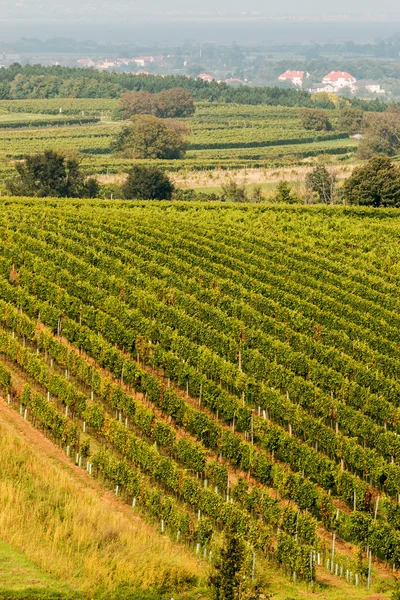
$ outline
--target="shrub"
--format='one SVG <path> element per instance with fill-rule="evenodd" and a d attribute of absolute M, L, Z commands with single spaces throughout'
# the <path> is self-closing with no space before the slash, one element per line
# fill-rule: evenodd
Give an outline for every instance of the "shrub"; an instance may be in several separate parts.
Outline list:
<path fill-rule="evenodd" d="M 161 200 L 167 200 L 171 199 L 173 193 L 174 187 L 168 176 L 163 171 L 156 167 L 137 165 L 130 170 L 126 181 L 122 188 L 123 197 L 126 199 Z"/>
<path fill-rule="evenodd" d="M 52 150 L 47 150 L 42 153 L 27 156 L 24 162 L 16 163 L 15 168 L 18 175 L 7 183 L 7 188 L 11 194 L 20 196 L 41 197 L 97 197 L 99 190 L 98 182 L 93 178 L 86 180 L 80 170 L 79 163 L 75 158 L 67 157 L 62 154 Z"/>
<path fill-rule="evenodd" d="M 347 179 L 344 185 L 344 197 L 350 204 L 377 207 L 400 207 L 400 168 L 392 163 L 388 157 L 379 156 L 375 156 L 364 165 L 355 169 L 349 179 Z"/>
<path fill-rule="evenodd" d="M 187 129 L 183 124 L 169 120 L 163 120 L 151 115 L 139 115 L 132 118 L 131 122 L 120 131 L 115 140 L 113 146 L 114 150 L 122 152 L 126 156 L 134 158 L 175 159 L 183 158 L 186 152 L 187 146 L 185 137 L 187 133 Z"/>
<path fill-rule="evenodd" d="M 317 165 L 311 172 L 307 174 L 305 182 L 308 190 L 316 195 L 319 201 L 326 204 L 330 204 L 334 202 L 336 194 L 336 186 L 337 180 L 336 175 L 329 173 L 326 167 L 322 165 Z"/>
<path fill-rule="evenodd" d="M 327 115 L 323 110 L 315 109 L 303 109 L 301 113 L 301 121 L 304 128 L 308 130 L 321 131 L 330 131 L 332 128 L 332 126 Z"/>

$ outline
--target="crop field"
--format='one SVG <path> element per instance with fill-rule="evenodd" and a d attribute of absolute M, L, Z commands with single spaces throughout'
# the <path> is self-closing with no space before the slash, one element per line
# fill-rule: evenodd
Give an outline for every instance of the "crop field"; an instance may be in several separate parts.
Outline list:
<path fill-rule="evenodd" d="M 300 110 L 295 108 L 199 103 L 194 117 L 184 120 L 190 129 L 189 150 L 184 160 L 157 161 L 171 171 L 223 169 L 259 168 L 300 164 L 308 159 L 322 154 L 330 156 L 331 160 L 345 160 L 352 156 L 357 146 L 345 133 L 338 131 L 319 133 L 303 129 L 300 120 Z M 118 102 L 114 100 L 59 99 L 54 100 L 30 100 L 0 101 L 0 176 L 9 174 L 13 168 L 13 162 L 28 154 L 48 148 L 79 152 L 83 167 L 88 174 L 116 174 L 126 172 L 133 161 L 113 154 L 111 147 L 113 137 L 123 124 L 111 121 Z"/>
<path fill-rule="evenodd" d="M 4 396 L 20 414 L 55 440 L 73 461 L 111 488 L 134 509 L 207 560 L 224 529 L 231 527 L 243 534 L 254 556 L 254 565 L 267 558 L 298 582 L 317 583 L 324 573 L 350 587 L 369 587 L 368 565 L 371 560 L 372 584 L 386 591 L 400 564 L 400 434 L 399 337 L 400 219 L 395 211 L 330 208 L 299 208 L 159 203 L 130 203 L 2 199 L 0 215 L 0 379 Z M 357 557 L 357 546 L 365 553 Z"/>

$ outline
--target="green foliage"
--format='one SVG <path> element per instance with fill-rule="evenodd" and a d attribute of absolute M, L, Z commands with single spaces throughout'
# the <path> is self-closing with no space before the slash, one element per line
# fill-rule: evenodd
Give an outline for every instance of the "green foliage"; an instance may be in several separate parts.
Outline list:
<path fill-rule="evenodd" d="M 308 130 L 321 131 L 329 131 L 333 128 L 325 111 L 317 109 L 303 109 L 301 113 L 301 119 L 303 127 Z"/>
<path fill-rule="evenodd" d="M 121 152 L 126 156 L 138 159 L 142 158 L 163 159 L 175 159 L 182 158 L 185 154 L 187 147 L 187 143 L 185 137 L 188 131 L 181 123 L 170 120 L 163 120 L 151 115 L 135 115 L 129 124 L 123 127 L 116 137 L 113 145 L 114 151 Z"/>
<path fill-rule="evenodd" d="M 233 179 L 226 184 L 222 186 L 222 191 L 221 200 L 224 202 L 248 202 L 249 200 L 246 190 L 245 186 L 237 184 Z"/>
<path fill-rule="evenodd" d="M 122 194 L 125 199 L 162 200 L 169 200 L 174 190 L 174 187 L 167 174 L 156 167 L 140 165 L 135 165 L 128 173 L 126 181 L 122 187 Z"/>
<path fill-rule="evenodd" d="M 364 117 L 364 113 L 362 109 L 354 107 L 350 105 L 347 105 L 340 109 L 339 116 L 339 125 L 340 129 L 345 131 L 349 134 L 356 134 L 361 132 L 363 125 Z"/>
<path fill-rule="evenodd" d="M 364 136 L 359 145 L 358 153 L 361 158 L 366 159 L 370 158 L 375 154 L 383 154 L 389 156 L 393 156 L 400 151 L 400 109 L 397 107 L 393 107 L 392 110 L 388 110 L 384 113 L 374 114 L 370 114 L 366 120 L 366 128 Z"/>
<path fill-rule="evenodd" d="M 377 156 L 371 159 L 365 165 L 355 168 L 351 176 L 345 182 L 343 189 L 343 194 L 345 199 L 349 204 L 376 207 L 400 207 L 400 171 L 399 167 L 391 162 L 390 158 Z"/>
<path fill-rule="evenodd" d="M 246 549 L 245 544 L 239 536 L 228 531 L 225 536 L 225 544 L 213 566 L 213 570 L 209 577 L 208 584 L 211 600 L 240 600 L 241 588 L 242 571 L 245 565 L 246 555 Z"/>
<path fill-rule="evenodd" d="M 334 203 L 336 196 L 336 189 L 337 179 L 335 173 L 330 173 L 326 167 L 322 165 L 317 165 L 312 171 L 307 174 L 305 179 L 306 187 L 309 191 L 317 196 L 319 202 L 326 204 L 330 204 Z"/>
<path fill-rule="evenodd" d="M 293 204 L 299 202 L 298 197 L 292 192 L 292 188 L 289 182 L 283 180 L 278 183 L 276 190 L 276 194 L 275 198 L 277 202 L 282 203 Z"/>
<path fill-rule="evenodd" d="M 86 181 L 84 175 L 81 173 L 78 160 L 51 150 L 47 150 L 42 153 L 25 157 L 25 161 L 15 165 L 17 176 L 6 183 L 11 194 L 23 196 L 44 197 L 48 196 L 55 197 L 67 197 L 92 198 L 98 196 L 98 183 L 92 178 Z"/>
<path fill-rule="evenodd" d="M 182 88 L 174 88 L 157 93 L 150 93 L 145 91 L 133 92 L 125 92 L 121 97 L 119 103 L 119 110 L 123 118 L 128 119 L 137 114 L 147 114 L 162 118 L 182 118 L 192 116 L 195 112 L 195 108 L 194 99 L 191 93 Z"/>

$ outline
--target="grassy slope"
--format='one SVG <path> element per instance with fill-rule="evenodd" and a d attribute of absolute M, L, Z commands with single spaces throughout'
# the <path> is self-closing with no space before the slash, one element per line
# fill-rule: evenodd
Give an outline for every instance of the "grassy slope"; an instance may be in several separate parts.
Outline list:
<path fill-rule="evenodd" d="M 110 494 L 104 493 L 98 484 L 70 463 L 58 449 L 17 415 L 10 415 L 11 411 L 0 399 L 0 496 L 1 500 L 0 521 L 0 537 L 5 558 L 0 564 L 5 569 L 0 580 L 4 590 L 7 586 L 14 591 L 26 587 L 32 587 L 30 581 L 41 581 L 48 590 L 54 584 L 59 593 L 71 588 L 88 594 L 92 597 L 110 597 L 109 593 L 119 589 L 133 591 L 139 588 L 146 591 L 162 587 L 169 591 L 194 590 L 204 574 L 204 566 L 182 546 L 174 545 L 169 538 L 163 537 Z M 11 545 L 13 549 L 9 555 L 5 543 Z M 21 570 L 21 578 L 13 576 Z"/>
<path fill-rule="evenodd" d="M 16 597 L 26 595 L 33 597 L 43 596 L 45 593 L 50 596 L 57 594 L 66 597 L 70 596 L 71 591 L 67 586 L 40 570 L 22 554 L 7 544 L 0 540 L 0 597 L 7 592 L 7 596 L 12 592 Z"/>

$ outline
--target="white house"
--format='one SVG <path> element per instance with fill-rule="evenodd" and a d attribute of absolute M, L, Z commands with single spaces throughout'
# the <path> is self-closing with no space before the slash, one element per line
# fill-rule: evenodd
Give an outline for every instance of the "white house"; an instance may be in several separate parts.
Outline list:
<path fill-rule="evenodd" d="M 381 88 L 380 84 L 372 80 L 368 79 L 358 80 L 352 87 L 352 90 L 355 94 L 359 91 L 364 91 L 368 92 L 372 94 L 384 94 L 385 90 Z"/>
<path fill-rule="evenodd" d="M 329 84 L 333 86 L 336 92 L 342 89 L 347 88 L 351 89 L 354 84 L 356 83 L 357 79 L 347 72 L 339 71 L 332 71 L 323 78 L 322 81 L 323 84 Z"/>
<path fill-rule="evenodd" d="M 303 71 L 292 70 L 288 70 L 282 74 L 278 77 L 278 81 L 283 81 L 292 83 L 295 87 L 302 87 L 305 79 L 310 78 L 310 73 Z"/>
<path fill-rule="evenodd" d="M 337 92 L 336 87 L 329 83 L 315 83 L 310 86 L 309 91 L 310 93 L 315 94 L 323 92 L 329 93 L 333 93 Z"/>

